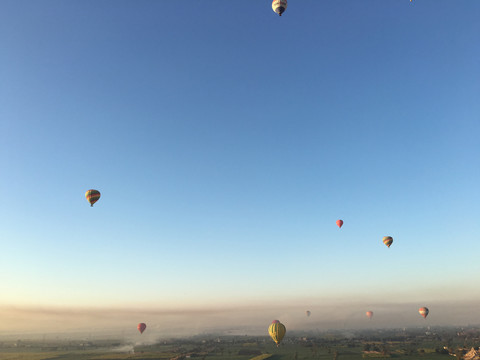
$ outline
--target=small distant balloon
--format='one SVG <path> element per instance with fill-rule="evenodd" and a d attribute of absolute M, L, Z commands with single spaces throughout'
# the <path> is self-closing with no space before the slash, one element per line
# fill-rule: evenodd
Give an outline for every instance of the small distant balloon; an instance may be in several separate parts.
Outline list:
<path fill-rule="evenodd" d="M 274 12 L 278 14 L 280 16 L 282 16 L 283 12 L 286 10 L 287 6 L 287 0 L 273 0 L 272 4 L 272 8 Z"/>
<path fill-rule="evenodd" d="M 342 222 L 344 221 L 340 219 L 336 221 L 336 225 L 340 228 L 342 227 L 344 222 Z"/>
<path fill-rule="evenodd" d="M 384 237 L 383 238 L 383 243 L 389 248 L 393 242 L 393 238 L 390 236 L 386 236 Z"/>
<path fill-rule="evenodd" d="M 311 314 L 311 311 L 308 310 L 305 312 L 307 316 L 308 318 Z"/>
<path fill-rule="evenodd" d="M 281 324 L 279 320 L 274 320 L 271 324 L 268 329 L 268 332 L 271 337 L 275 342 L 277 346 L 277 348 L 285 335 L 286 331 L 285 325 Z"/>
<path fill-rule="evenodd" d="M 91 189 L 86 191 L 85 196 L 88 202 L 90 203 L 91 207 L 93 207 L 93 204 L 97 202 L 99 199 L 101 195 L 99 191 L 97 190 Z"/>
<path fill-rule="evenodd" d="M 429 313 L 429 309 L 426 307 L 421 307 L 419 310 L 419 314 L 424 318 L 426 319 L 426 317 L 427 317 Z"/>
<path fill-rule="evenodd" d="M 373 312 L 372 311 L 368 311 L 367 310 L 366 315 L 369 319 L 372 319 L 373 315 Z"/>
<path fill-rule="evenodd" d="M 144 333 L 142 332 L 144 332 L 146 328 L 146 324 L 144 323 L 139 323 L 137 326 L 138 331 L 142 334 Z"/>

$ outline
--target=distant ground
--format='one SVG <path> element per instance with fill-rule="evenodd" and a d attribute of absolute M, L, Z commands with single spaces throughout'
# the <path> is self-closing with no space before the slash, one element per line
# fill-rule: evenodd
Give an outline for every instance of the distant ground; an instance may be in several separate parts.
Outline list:
<path fill-rule="evenodd" d="M 9 340 L 0 340 L 0 360 L 92 360 L 149 359 L 174 360 L 192 359 L 203 360 L 273 360 L 334 359 L 338 360 L 361 359 L 450 359 L 449 354 L 457 354 L 457 360 L 461 352 L 480 345 L 480 329 L 476 328 L 465 329 L 449 328 L 440 328 L 436 329 L 384 330 L 350 332 L 346 335 L 335 331 L 315 335 L 309 334 L 289 334 L 278 349 L 268 337 L 228 336 L 206 335 L 183 339 L 158 340 L 158 343 L 151 345 L 135 345 L 119 340 L 31 340 L 27 339 Z"/>

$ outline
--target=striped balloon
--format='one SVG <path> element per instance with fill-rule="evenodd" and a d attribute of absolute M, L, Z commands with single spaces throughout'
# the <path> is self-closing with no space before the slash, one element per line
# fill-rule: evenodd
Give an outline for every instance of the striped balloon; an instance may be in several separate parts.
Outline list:
<path fill-rule="evenodd" d="M 97 202 L 99 199 L 101 195 L 99 191 L 98 190 L 91 189 L 87 191 L 86 190 L 85 196 L 87 200 L 91 205 L 93 208 L 93 204 Z"/>
<path fill-rule="evenodd" d="M 271 337 L 275 342 L 278 347 L 280 343 L 285 335 L 286 331 L 285 325 L 281 324 L 279 320 L 274 320 L 268 329 L 268 332 Z"/>
<path fill-rule="evenodd" d="M 390 247 L 393 242 L 393 238 L 390 236 L 387 236 L 383 237 L 383 243 L 388 247 Z"/>
<path fill-rule="evenodd" d="M 426 319 L 426 318 L 429 313 L 429 309 L 427 307 L 423 307 L 419 309 L 419 311 L 420 315 Z"/>

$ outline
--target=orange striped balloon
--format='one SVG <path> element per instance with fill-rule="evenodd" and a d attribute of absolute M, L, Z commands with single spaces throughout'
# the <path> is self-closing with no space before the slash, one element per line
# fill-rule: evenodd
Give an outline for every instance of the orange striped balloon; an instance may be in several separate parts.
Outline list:
<path fill-rule="evenodd" d="M 101 195 L 99 191 L 98 190 L 91 189 L 87 191 L 86 190 L 85 196 L 87 200 L 91 205 L 93 208 L 93 204 L 97 202 L 99 199 Z"/>
<path fill-rule="evenodd" d="M 427 317 L 429 313 L 429 309 L 427 307 L 423 307 L 419 309 L 419 311 L 420 315 L 426 319 L 426 317 Z"/>
<path fill-rule="evenodd" d="M 393 242 L 393 238 L 390 236 L 387 236 L 383 237 L 383 243 L 388 247 L 390 247 Z"/>

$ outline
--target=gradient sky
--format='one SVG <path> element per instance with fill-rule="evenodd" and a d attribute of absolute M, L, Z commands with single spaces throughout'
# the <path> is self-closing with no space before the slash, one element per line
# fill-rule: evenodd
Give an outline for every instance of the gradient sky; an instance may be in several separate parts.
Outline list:
<path fill-rule="evenodd" d="M 480 290 L 475 281 L 480 271 L 480 160 L 480 2 L 476 0 L 385 0 L 346 1 L 292 0 L 281 19 L 271 11 L 271 0 L 236 2 L 222 0 L 106 1 L 41 1 L 4 0 L 0 7 L 0 144 L 2 203 L 0 210 L 0 315 L 15 308 L 117 308 L 182 309 L 287 306 L 334 309 L 355 304 L 357 310 L 394 302 L 433 308 L 463 300 L 480 301 Z M 83 193 L 91 188 L 101 190 L 102 198 L 91 209 Z M 381 240 L 386 234 L 394 237 L 392 248 L 386 248 Z M 339 217 L 346 222 L 340 231 L 334 223 Z M 445 323 L 459 319 L 443 317 Z"/>

